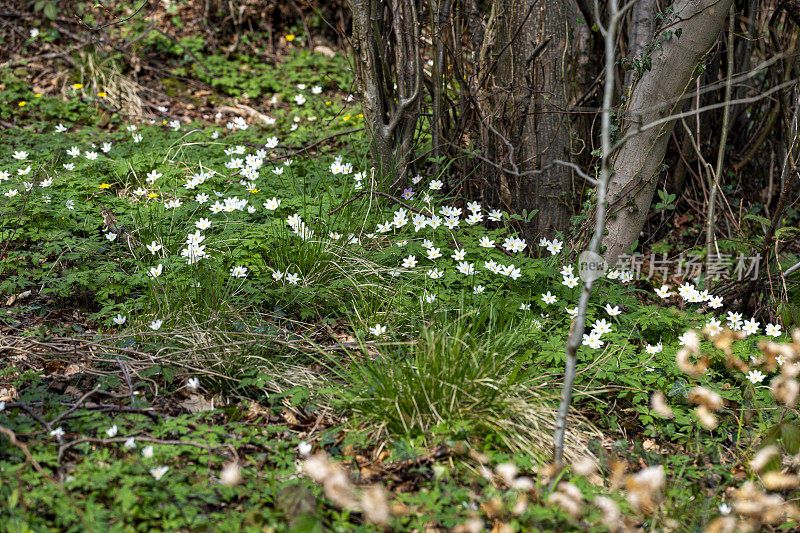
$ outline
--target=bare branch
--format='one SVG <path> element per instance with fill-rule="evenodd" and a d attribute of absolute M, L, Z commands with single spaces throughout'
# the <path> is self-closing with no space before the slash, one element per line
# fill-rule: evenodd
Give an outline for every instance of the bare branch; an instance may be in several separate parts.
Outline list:
<path fill-rule="evenodd" d="M 594 186 L 598 186 L 599 182 L 595 179 L 591 177 L 586 173 L 577 165 L 573 163 L 565 161 L 559 160 L 552 161 L 557 164 L 563 165 L 571 168 L 582 178 Z"/>
<path fill-rule="evenodd" d="M 599 180 L 597 180 L 597 194 L 594 232 L 588 249 L 589 253 L 598 254 L 604 231 L 607 205 L 606 192 L 611 174 L 609 162 L 612 153 L 611 134 L 611 107 L 614 94 L 614 78 L 616 31 L 619 20 L 618 0 L 609 0 L 610 18 L 604 37 L 605 49 L 605 73 L 602 116 L 601 117 L 601 168 Z M 577 367 L 577 350 L 581 344 L 586 320 L 586 315 L 594 281 L 594 276 L 586 276 L 579 300 L 577 316 L 574 321 L 566 344 L 564 381 L 562 386 L 561 397 L 556 419 L 556 429 L 554 435 L 554 462 L 560 465 L 563 459 L 566 425 L 571 403 Z"/>

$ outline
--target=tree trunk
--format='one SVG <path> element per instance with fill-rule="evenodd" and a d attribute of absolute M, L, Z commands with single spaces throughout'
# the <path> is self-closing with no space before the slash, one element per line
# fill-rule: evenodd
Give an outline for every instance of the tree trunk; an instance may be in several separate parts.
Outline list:
<path fill-rule="evenodd" d="M 372 138 L 372 150 L 377 166 L 380 188 L 389 189 L 403 180 L 411 160 L 414 137 L 421 108 L 419 101 L 422 79 L 422 69 L 420 61 L 420 31 L 415 0 L 350 0 L 353 19 L 352 40 L 357 91 L 360 96 L 366 129 Z"/>
<path fill-rule="evenodd" d="M 495 162 L 503 168 L 487 167 L 489 184 L 494 196 L 504 208 L 516 213 L 539 211 L 523 228 L 526 239 L 531 243 L 543 235 L 549 237 L 566 230 L 569 222 L 571 172 L 568 167 L 555 164 L 553 160 L 570 160 L 570 124 L 566 111 L 568 75 L 564 64 L 570 59 L 572 25 L 578 12 L 573 0 L 498 0 L 497 9 L 498 16 L 493 57 L 498 59 L 492 99 L 492 117 L 483 117 L 494 145 Z"/>
<path fill-rule="evenodd" d="M 659 171 L 675 121 L 670 120 L 653 127 L 649 125 L 681 110 L 685 102 L 682 98 L 690 88 L 696 74 L 698 64 L 716 41 L 733 0 L 678 0 L 673 7 L 678 20 L 668 28 L 673 34 L 662 41 L 662 49 L 653 51 L 651 70 L 645 72 L 631 89 L 618 139 L 627 138 L 618 151 L 613 162 L 614 173 L 609 184 L 610 218 L 607 225 L 608 232 L 603 243 L 606 247 L 605 258 L 612 263 L 638 239 L 648 213 L 658 180 Z M 674 34 L 677 29 L 682 30 L 679 37 Z"/>
<path fill-rule="evenodd" d="M 654 25 L 654 14 L 656 7 L 655 0 L 637 0 L 631 9 L 630 22 L 628 28 L 628 44 L 627 57 L 629 61 L 633 61 L 641 54 L 645 47 L 653 39 Z M 624 87 L 628 88 L 635 73 L 635 69 L 625 71 Z"/>

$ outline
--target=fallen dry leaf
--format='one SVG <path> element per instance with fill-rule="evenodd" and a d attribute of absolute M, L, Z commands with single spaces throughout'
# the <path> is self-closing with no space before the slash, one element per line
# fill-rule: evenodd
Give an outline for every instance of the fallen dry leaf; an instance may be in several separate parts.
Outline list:
<path fill-rule="evenodd" d="M 7 388 L 0 388 L 0 401 L 7 402 L 15 401 L 18 397 L 17 389 L 13 387 L 9 387 Z"/>
<path fill-rule="evenodd" d="M 212 410 L 213 408 L 212 404 L 202 397 L 203 396 L 193 394 L 189 396 L 189 398 L 181 403 L 180 405 L 186 409 L 191 413 L 195 413 Z"/>
<path fill-rule="evenodd" d="M 262 406 L 257 402 L 252 402 L 249 407 L 243 418 L 249 422 L 253 422 L 260 417 L 264 416 L 268 416 L 269 412 Z"/>

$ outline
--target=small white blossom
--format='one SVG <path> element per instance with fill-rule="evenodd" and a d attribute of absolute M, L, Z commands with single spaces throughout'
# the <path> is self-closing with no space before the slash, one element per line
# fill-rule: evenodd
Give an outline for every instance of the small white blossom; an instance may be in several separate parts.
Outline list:
<path fill-rule="evenodd" d="M 379 323 L 377 323 L 374 327 L 370 327 L 368 332 L 375 336 L 378 337 L 385 333 L 387 328 Z"/>

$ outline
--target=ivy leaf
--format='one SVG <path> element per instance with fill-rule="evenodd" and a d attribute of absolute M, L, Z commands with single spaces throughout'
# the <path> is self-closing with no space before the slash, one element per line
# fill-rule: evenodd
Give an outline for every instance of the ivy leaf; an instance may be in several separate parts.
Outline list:
<path fill-rule="evenodd" d="M 683 379 L 677 379 L 673 384 L 668 394 L 670 396 L 675 396 L 679 395 L 684 397 L 688 397 L 688 393 L 690 389 L 690 387 L 687 381 Z"/>

